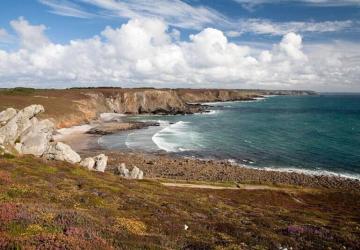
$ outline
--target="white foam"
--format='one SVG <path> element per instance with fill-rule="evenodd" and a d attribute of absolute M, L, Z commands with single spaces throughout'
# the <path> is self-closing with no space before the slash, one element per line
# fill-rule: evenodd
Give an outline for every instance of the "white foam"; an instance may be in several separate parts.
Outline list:
<path fill-rule="evenodd" d="M 173 142 L 169 142 L 165 139 L 166 135 L 175 135 L 180 138 L 181 138 L 186 134 L 189 132 L 187 130 L 189 122 L 179 121 L 179 122 L 167 126 L 152 136 L 152 141 L 156 144 L 158 148 L 168 152 L 180 152 L 191 150 L 183 147 L 183 145 L 180 146 L 179 144 Z"/>
<path fill-rule="evenodd" d="M 54 137 L 55 140 L 63 139 L 65 137 L 70 136 L 76 134 L 83 134 L 90 130 L 90 129 L 94 127 L 91 125 L 86 124 L 86 125 L 73 126 L 73 127 L 59 129 L 58 128 L 57 133 Z"/>
<path fill-rule="evenodd" d="M 331 171 L 325 170 L 310 170 L 306 169 L 288 168 L 282 168 L 270 167 L 267 167 L 263 168 L 257 168 L 261 170 L 262 169 L 268 171 L 288 172 L 289 173 L 296 173 L 314 176 L 323 176 L 338 177 L 345 178 L 349 179 L 360 180 L 360 175 L 358 174 L 343 173 L 339 173 Z"/>
<path fill-rule="evenodd" d="M 253 102 L 259 102 L 263 101 L 267 99 L 267 97 L 256 97 L 251 100 L 246 100 L 242 102 L 248 102 L 246 103 Z"/>
<path fill-rule="evenodd" d="M 100 116 L 100 120 L 104 122 L 115 121 L 121 121 L 121 119 L 125 116 L 126 116 L 125 114 L 113 113 L 101 113 Z"/>
<path fill-rule="evenodd" d="M 229 162 L 233 165 L 237 165 L 243 167 L 251 169 L 255 169 L 259 170 L 270 171 L 282 172 L 293 173 L 302 174 L 310 176 L 322 176 L 337 177 L 355 180 L 360 180 L 360 174 L 343 173 L 339 173 L 331 171 L 319 169 L 313 170 L 305 169 L 301 168 L 283 167 L 258 167 L 252 166 L 245 164 L 240 164 L 235 161 L 232 159 L 228 159 L 228 163 Z"/>
<path fill-rule="evenodd" d="M 219 110 L 210 110 L 207 112 L 199 113 L 195 113 L 195 115 L 214 115 L 219 113 L 221 111 Z"/>

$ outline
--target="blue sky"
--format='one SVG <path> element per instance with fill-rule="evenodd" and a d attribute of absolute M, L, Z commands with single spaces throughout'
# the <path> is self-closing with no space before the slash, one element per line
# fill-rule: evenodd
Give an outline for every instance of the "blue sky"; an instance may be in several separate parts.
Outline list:
<path fill-rule="evenodd" d="M 326 3 L 316 4 L 310 2 L 294 1 L 263 1 L 266 3 L 250 4 L 257 1 L 240 1 L 240 3 L 235 0 L 186 0 L 185 3 L 196 8 L 203 7 L 213 12 L 235 25 L 234 26 L 221 22 L 204 22 L 203 27 L 213 27 L 225 30 L 242 30 L 235 23 L 242 20 L 255 19 L 264 20 L 278 24 L 293 22 L 318 23 L 325 22 L 344 22 L 349 21 L 354 22 L 346 27 L 332 32 L 304 32 L 304 37 L 310 41 L 314 41 L 334 39 L 345 39 L 354 41 L 358 41 L 360 37 L 360 1 L 349 1 L 349 3 L 339 4 Z M 42 0 L 44 1 L 30 0 L 26 1 L 20 0 L 2 0 L 1 4 L 0 27 L 10 30 L 9 23 L 10 21 L 22 16 L 34 24 L 44 24 L 49 28 L 46 32 L 51 40 L 61 43 L 65 43 L 72 39 L 87 38 L 98 34 L 107 26 L 117 27 L 127 21 L 129 17 L 120 15 L 112 11 L 90 1 L 74 0 Z M 240 36 L 232 39 L 244 41 L 274 41 L 279 40 L 278 35 L 270 34 L 260 34 L 256 32 L 248 31 Z M 190 33 L 200 29 L 202 26 L 194 26 L 193 28 L 189 27 L 177 27 L 182 31 L 183 39 L 186 39 Z M 68 6 L 73 9 L 77 9 L 81 12 L 77 13 L 65 9 L 58 10 L 61 6 Z M 158 5 L 154 2 L 154 8 Z"/>
<path fill-rule="evenodd" d="M 360 89 L 357 79 L 359 68 L 358 54 L 354 55 L 360 38 L 360 0 L 231 0 L 157 0 L 151 1 L 139 0 L 2 0 L 0 6 L 0 83 L 12 86 L 24 83 L 40 87 L 54 86 L 58 87 L 89 84 L 130 85 L 181 86 L 186 83 L 191 87 L 257 87 L 280 88 L 307 88 L 311 89 L 355 91 Z M 81 41 L 83 46 L 95 46 L 90 39 L 100 38 L 100 45 L 96 47 L 102 60 L 115 60 L 120 63 L 108 73 L 107 68 L 98 71 L 94 80 L 84 68 L 53 78 L 43 77 L 50 72 L 65 72 L 65 69 L 43 67 L 38 61 L 54 60 L 54 65 L 58 65 L 65 56 L 53 58 L 56 50 L 69 52 L 76 48 L 71 41 Z M 123 39 L 134 39 L 133 33 L 139 34 L 139 28 L 148 35 L 150 44 L 138 44 L 142 48 L 148 48 L 145 54 L 151 54 L 152 59 L 137 54 L 131 58 L 122 58 L 122 50 L 137 49 L 123 45 Z M 176 64 L 165 72 L 159 69 L 160 61 L 164 62 L 164 51 L 173 48 L 180 51 L 173 60 L 178 60 Z M 27 72 L 17 72 L 12 68 L 12 74 L 5 73 L 9 66 L 33 63 Z M 317 66 L 319 58 L 327 58 L 328 66 L 319 71 Z M 210 59 L 194 64 L 191 58 L 200 57 Z M 104 51 L 109 47 L 118 49 L 110 56 Z M 301 69 L 300 57 L 304 66 L 313 63 L 312 68 Z M 164 38 L 161 42 L 153 44 L 153 40 L 160 36 Z M 270 52 L 269 59 L 262 61 L 263 55 Z M 83 57 L 89 60 L 91 56 L 82 51 Z M 327 76 L 335 70 L 339 70 L 335 76 Z M 215 59 L 205 53 L 217 54 Z M 218 74 L 210 78 L 205 74 Z M 160 23 L 150 22 L 157 19 Z M 98 61 L 91 61 L 94 66 Z M 33 58 L 39 59 L 35 64 Z M 28 54 L 24 56 L 22 49 Z M 279 65 L 285 61 L 287 65 Z"/>

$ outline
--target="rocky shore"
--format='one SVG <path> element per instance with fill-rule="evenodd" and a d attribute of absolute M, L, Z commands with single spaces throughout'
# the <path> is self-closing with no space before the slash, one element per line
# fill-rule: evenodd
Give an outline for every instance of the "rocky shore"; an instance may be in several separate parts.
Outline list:
<path fill-rule="evenodd" d="M 189 158 L 185 158 L 164 153 L 151 154 L 138 152 L 126 152 L 104 151 L 109 156 L 108 171 L 114 172 L 119 164 L 124 163 L 128 166 L 137 166 L 143 171 L 146 178 L 153 179 L 168 179 L 188 181 L 222 182 L 238 183 L 264 184 L 277 185 L 287 185 L 312 188 L 322 188 L 336 190 L 344 190 L 354 192 L 360 190 L 360 182 L 359 180 L 327 175 L 311 175 L 303 173 L 276 171 L 261 170 L 238 166 L 226 161 L 204 160 Z M 84 155 L 93 154 L 94 150 L 80 152 Z M 101 151 L 104 152 L 103 148 Z"/>

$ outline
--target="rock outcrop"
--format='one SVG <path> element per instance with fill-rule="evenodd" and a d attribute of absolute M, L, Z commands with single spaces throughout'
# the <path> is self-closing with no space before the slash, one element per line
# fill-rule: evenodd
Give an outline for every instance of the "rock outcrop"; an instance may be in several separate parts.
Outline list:
<path fill-rule="evenodd" d="M 99 155 L 94 157 L 95 162 L 94 169 L 95 170 L 102 172 L 104 172 L 106 168 L 108 159 L 108 157 L 103 154 L 101 154 Z"/>
<path fill-rule="evenodd" d="M 16 152 L 20 154 L 28 154 L 44 158 L 50 160 L 56 160 L 69 162 L 75 164 L 81 161 L 80 155 L 73 150 L 69 145 L 61 142 L 53 142 L 53 135 L 55 128 L 54 124 L 49 120 L 47 119 L 40 121 L 36 118 L 36 115 L 44 111 L 44 107 L 41 105 L 31 105 L 17 112 L 15 109 L 11 108 L 5 110 L 0 113 L 0 147 L 2 152 Z M 108 157 L 102 154 L 92 158 L 85 158 L 80 164 L 90 169 L 104 172 L 106 168 Z"/>
<path fill-rule="evenodd" d="M 51 160 L 56 160 L 69 162 L 75 164 L 73 163 L 78 163 L 81 161 L 81 157 L 75 151 L 71 149 L 71 147 L 61 142 L 58 142 L 51 144 L 47 152 L 45 152 L 44 157 L 45 158 Z"/>
<path fill-rule="evenodd" d="M 4 125 L 17 114 L 17 111 L 16 110 L 12 108 L 9 108 L 1 112 L 0 113 L 0 126 L 3 126 Z"/>
<path fill-rule="evenodd" d="M 100 172 L 104 172 L 106 168 L 107 164 L 108 158 L 106 155 L 102 154 L 99 155 L 94 157 L 90 157 L 86 158 L 80 162 L 80 165 L 89 169 L 90 170 L 95 170 Z"/>
<path fill-rule="evenodd" d="M 43 120 L 39 122 L 33 119 L 33 122 L 31 126 L 21 134 L 20 138 L 20 142 L 16 143 L 15 147 L 19 153 L 24 154 L 29 154 L 34 155 L 39 157 L 43 155 L 47 151 L 49 150 L 50 146 L 50 141 L 52 140 L 52 136 L 54 131 L 54 125 L 51 121 L 47 120 Z"/>
<path fill-rule="evenodd" d="M 16 114 L 10 119 L 7 119 L 7 121 L 0 129 L 0 144 L 7 146 L 8 145 L 14 145 L 16 140 L 20 137 L 21 134 L 35 123 L 37 122 L 36 115 L 44 111 L 44 107 L 40 105 L 32 105 L 23 109 Z M 2 111 L 6 113 L 5 114 L 14 112 L 8 109 L 4 111 Z"/>
<path fill-rule="evenodd" d="M 81 166 L 85 167 L 90 170 L 92 170 L 94 168 L 95 162 L 94 158 L 90 157 L 83 159 L 80 163 Z"/>
<path fill-rule="evenodd" d="M 144 174 L 142 173 L 144 172 L 137 167 L 135 165 L 131 171 L 130 172 L 128 168 L 127 170 L 125 163 L 122 163 L 116 168 L 115 173 L 125 178 L 134 179 L 143 179 Z"/>
<path fill-rule="evenodd" d="M 125 163 L 121 163 L 117 168 L 116 170 L 116 174 L 117 174 L 125 178 L 129 178 L 130 177 L 130 173 L 128 169 L 126 167 Z"/>

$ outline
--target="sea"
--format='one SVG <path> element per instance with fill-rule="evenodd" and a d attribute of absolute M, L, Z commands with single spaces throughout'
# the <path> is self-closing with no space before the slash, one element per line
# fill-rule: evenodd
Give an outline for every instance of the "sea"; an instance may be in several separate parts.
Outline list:
<path fill-rule="evenodd" d="M 351 178 L 360 179 L 360 94 L 323 94 L 312 96 L 269 96 L 251 101 L 245 101 L 206 103 L 211 106 L 209 112 L 201 114 L 168 116 L 156 115 L 148 115 L 130 116 L 126 119 L 138 121 L 158 121 L 161 125 L 104 136 L 99 139 L 99 144 L 107 149 L 153 152 L 166 152 L 176 155 L 203 159 L 224 160 L 247 167 L 269 170 L 287 171 L 323 175 L 335 175 Z"/>

